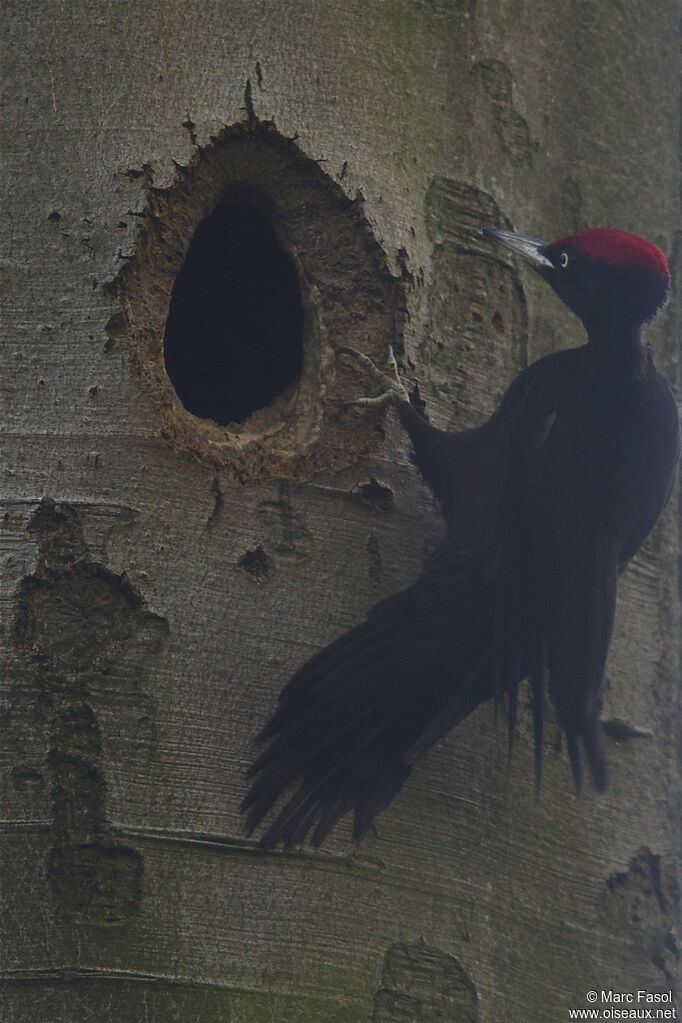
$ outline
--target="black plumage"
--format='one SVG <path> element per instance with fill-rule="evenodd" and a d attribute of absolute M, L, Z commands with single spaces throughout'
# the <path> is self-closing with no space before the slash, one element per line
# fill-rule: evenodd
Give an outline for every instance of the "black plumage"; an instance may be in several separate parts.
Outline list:
<path fill-rule="evenodd" d="M 669 286 L 668 264 L 659 249 L 636 236 L 613 230 L 591 230 L 548 244 L 507 232 L 486 232 L 499 242 L 522 254 L 586 325 L 588 344 L 547 356 L 527 368 L 512 383 L 492 417 L 478 428 L 455 433 L 435 429 L 412 407 L 398 378 L 380 375 L 367 359 L 356 355 L 385 393 L 357 404 L 394 403 L 413 444 L 415 463 L 442 506 L 447 536 L 414 585 L 374 606 L 364 622 L 310 659 L 282 690 L 277 710 L 258 738 L 268 745 L 247 773 L 253 780 L 243 805 L 250 834 L 285 791 L 289 797 L 260 840 L 261 846 L 319 844 L 343 814 L 354 811 L 354 838 L 359 839 L 407 780 L 414 759 L 484 701 L 506 693 L 511 738 L 514 730 L 518 684 L 530 679 L 538 780 L 540 775 L 545 687 L 549 688 L 566 741 L 576 786 L 581 786 L 583 754 L 597 789 L 607 782 L 600 714 L 604 673 L 614 619 L 618 576 L 653 527 L 669 496 L 679 456 L 678 410 L 667 382 L 656 371 L 643 328 L 665 302 Z"/>

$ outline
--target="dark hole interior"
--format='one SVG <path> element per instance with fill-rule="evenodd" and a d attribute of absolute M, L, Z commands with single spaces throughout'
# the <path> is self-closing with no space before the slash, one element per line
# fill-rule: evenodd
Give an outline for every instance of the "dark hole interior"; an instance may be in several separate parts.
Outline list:
<path fill-rule="evenodd" d="M 197 228 L 173 288 L 164 339 L 165 368 L 184 407 L 196 416 L 211 419 L 222 425 L 244 421 L 251 413 L 266 406 L 300 375 L 303 357 L 303 308 L 297 274 L 292 260 L 280 245 L 269 216 L 248 197 L 222 201 Z"/>

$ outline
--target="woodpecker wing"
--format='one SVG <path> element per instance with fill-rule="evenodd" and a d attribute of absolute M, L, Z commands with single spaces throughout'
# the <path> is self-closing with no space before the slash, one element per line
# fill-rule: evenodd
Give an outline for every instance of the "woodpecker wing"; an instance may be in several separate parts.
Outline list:
<path fill-rule="evenodd" d="M 448 701 L 452 725 L 467 716 L 477 705 L 492 695 L 489 655 L 490 624 L 485 615 L 490 602 L 482 591 L 485 584 L 474 552 L 443 548 L 427 565 L 420 579 L 412 586 L 371 608 L 366 621 L 335 641 L 305 664 L 283 689 L 276 712 L 258 739 L 270 744 L 248 772 L 254 781 L 242 807 L 247 813 L 246 831 L 250 834 L 284 792 L 290 790 L 288 800 L 261 839 L 262 846 L 299 844 L 312 831 L 311 844 L 318 845 L 340 817 L 350 810 L 355 813 L 354 838 L 361 839 L 376 814 L 386 806 L 403 785 L 410 772 L 410 750 Z"/>

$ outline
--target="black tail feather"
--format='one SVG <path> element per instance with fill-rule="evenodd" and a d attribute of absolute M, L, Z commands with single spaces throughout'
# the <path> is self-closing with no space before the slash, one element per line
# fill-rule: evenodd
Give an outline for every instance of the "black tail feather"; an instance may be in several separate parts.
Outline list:
<path fill-rule="evenodd" d="M 573 733 L 567 733 L 567 741 L 569 757 L 575 786 L 577 793 L 581 793 L 582 785 L 583 775 L 579 741 L 579 737 Z"/>
<path fill-rule="evenodd" d="M 322 650 L 297 672 L 281 693 L 278 708 L 258 738 L 269 743 L 247 773 L 252 785 L 243 802 L 246 830 L 250 835 L 291 785 L 294 790 L 260 840 L 263 847 L 296 845 L 310 834 L 313 844 L 320 843 L 343 814 L 354 812 L 354 837 L 364 836 L 376 815 L 388 805 L 410 774 L 412 756 L 426 735 L 429 745 L 491 695 L 491 602 L 470 559 L 458 551 L 450 554 L 447 564 L 434 558 L 416 584 L 371 609 L 367 620 Z"/>
<path fill-rule="evenodd" d="M 518 682 L 515 682 L 509 686 L 508 697 L 508 720 L 507 743 L 508 757 L 511 758 L 516 727 L 517 720 L 518 700 Z"/>
<path fill-rule="evenodd" d="M 607 788 L 608 780 L 604 743 L 603 727 L 600 721 L 596 716 L 583 732 L 582 739 L 585 753 L 595 788 L 599 791 L 603 791 Z"/>
<path fill-rule="evenodd" d="M 242 811 L 249 811 L 245 824 L 245 831 L 250 835 L 282 793 L 296 778 L 307 772 L 319 779 L 319 772 L 330 755 L 329 740 L 326 735 L 319 738 L 317 745 L 309 746 L 303 753 L 299 753 L 296 747 L 292 750 L 286 737 L 276 742 L 262 754 L 247 773 L 247 777 L 257 776 L 241 805 Z M 363 719 L 368 719 L 372 713 L 368 710 L 360 719 L 353 719 L 334 736 L 334 749 L 342 745 L 346 737 L 351 745 L 351 756 L 359 751 L 359 746 L 354 744 L 358 735 L 362 735 Z M 301 788 L 289 802 L 280 815 L 284 820 L 285 810 L 293 814 L 297 799 L 303 793 Z M 318 789 L 327 780 L 328 774 L 318 781 Z M 342 760 L 334 764 L 335 769 L 344 764 Z"/>
<path fill-rule="evenodd" d="M 536 791 L 539 792 L 541 783 L 542 772 L 544 722 L 545 682 L 545 657 L 544 650 L 540 641 L 536 641 L 536 645 L 529 677 L 531 693 L 531 699 L 533 723 Z"/>
<path fill-rule="evenodd" d="M 364 750 L 372 747 L 377 737 L 376 732 L 370 732 L 360 744 L 353 746 L 345 756 L 335 756 L 327 768 L 322 764 L 313 764 L 313 770 L 298 770 L 304 777 L 298 789 L 281 810 L 275 820 L 265 832 L 259 842 L 260 847 L 269 848 L 279 844 L 289 848 L 302 842 L 311 828 L 317 824 L 318 829 L 325 818 L 325 835 L 344 812 L 351 808 L 353 797 L 347 790 L 352 784 L 353 774 L 349 762 L 361 756 Z"/>
<path fill-rule="evenodd" d="M 375 790 L 371 798 L 356 809 L 353 828 L 353 839 L 358 842 L 364 838 L 374 819 L 391 801 L 404 785 L 411 772 L 411 767 L 404 763 L 397 763 L 391 767 Z"/>
<path fill-rule="evenodd" d="M 319 821 L 312 834 L 310 840 L 311 846 L 318 847 L 324 840 L 333 828 L 336 822 L 350 810 L 353 802 L 348 798 L 340 798 L 321 812 Z"/>
<path fill-rule="evenodd" d="M 596 717 L 585 726 L 579 734 L 569 733 L 567 737 L 569 756 L 575 784 L 577 791 L 581 790 L 583 774 L 581 752 L 581 747 L 584 752 L 594 786 L 597 791 L 604 791 L 607 787 L 608 782 L 602 725 L 600 720 Z"/>

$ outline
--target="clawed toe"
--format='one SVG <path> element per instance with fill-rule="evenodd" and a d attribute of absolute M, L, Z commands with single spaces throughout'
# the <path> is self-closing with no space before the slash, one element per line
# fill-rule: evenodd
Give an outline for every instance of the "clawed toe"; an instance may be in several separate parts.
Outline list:
<path fill-rule="evenodd" d="M 387 374 L 380 371 L 369 357 L 353 348 L 345 346 L 337 349 L 337 354 L 344 354 L 350 356 L 362 367 L 372 384 L 381 391 L 377 395 L 363 397 L 345 402 L 345 407 L 355 407 L 367 409 L 379 409 L 393 403 L 409 402 L 409 396 L 399 377 L 397 364 L 393 352 L 390 346 L 388 361 L 391 373 Z"/>
<path fill-rule="evenodd" d="M 390 390 L 375 396 L 363 397 L 346 401 L 343 404 L 344 407 L 354 407 L 368 409 L 380 409 L 394 402 L 402 399 L 395 390 Z"/>

